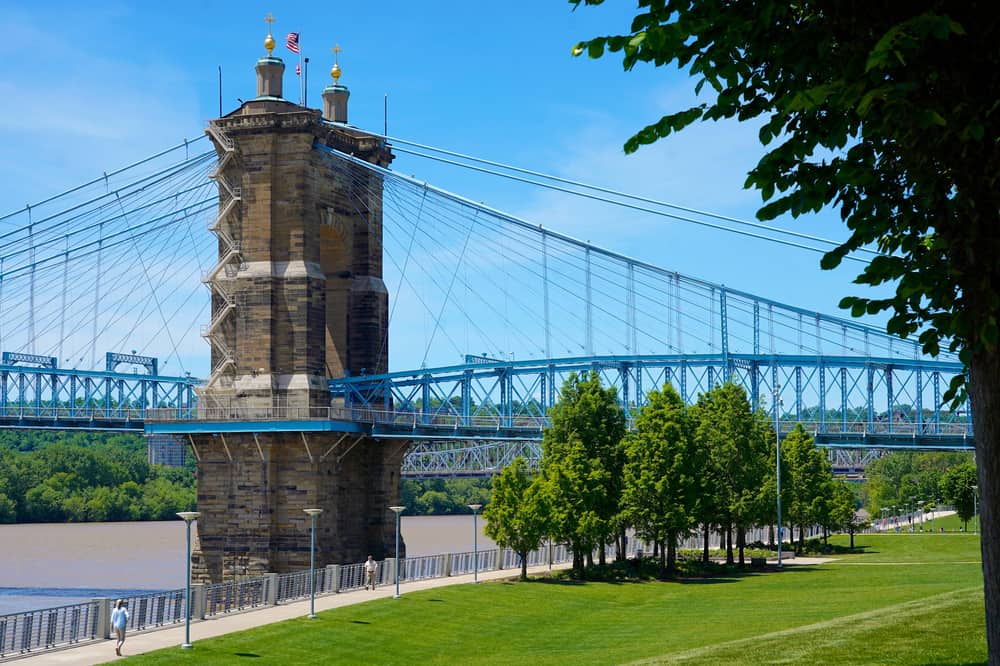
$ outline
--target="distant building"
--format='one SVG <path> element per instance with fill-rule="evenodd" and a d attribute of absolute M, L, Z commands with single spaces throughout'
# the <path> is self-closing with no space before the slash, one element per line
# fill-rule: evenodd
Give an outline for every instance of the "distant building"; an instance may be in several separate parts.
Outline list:
<path fill-rule="evenodd" d="M 147 463 L 172 467 L 182 467 L 185 462 L 186 449 L 184 440 L 176 435 L 164 434 L 151 434 L 146 436 L 147 446 Z"/>

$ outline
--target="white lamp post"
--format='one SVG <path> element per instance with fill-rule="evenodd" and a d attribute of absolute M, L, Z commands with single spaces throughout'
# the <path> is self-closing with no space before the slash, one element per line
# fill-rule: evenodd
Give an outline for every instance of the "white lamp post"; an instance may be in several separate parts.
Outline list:
<path fill-rule="evenodd" d="M 395 551 L 395 593 L 393 598 L 397 599 L 400 597 L 399 586 L 399 564 L 399 548 L 400 526 L 400 513 L 405 510 L 405 506 L 391 506 L 388 508 L 396 514 L 396 528 Z"/>
<path fill-rule="evenodd" d="M 920 526 L 919 531 L 922 533 L 924 530 L 924 506 L 925 502 L 921 499 L 918 503 L 918 513 L 920 522 Z"/>
<path fill-rule="evenodd" d="M 774 414 L 776 445 L 776 484 L 777 498 L 776 502 L 777 514 L 777 564 L 778 568 L 782 568 L 782 544 L 783 530 L 781 510 L 781 495 L 780 444 L 779 421 L 780 393 L 780 385 L 776 383 L 774 390 Z"/>
<path fill-rule="evenodd" d="M 972 488 L 974 496 L 974 514 L 973 518 L 974 528 L 974 534 L 978 534 L 978 524 L 977 520 L 978 508 L 978 494 L 977 496 L 978 486 L 973 484 Z"/>
<path fill-rule="evenodd" d="M 200 516 L 200 512 L 180 512 L 176 514 L 186 522 L 186 591 L 185 600 L 186 604 L 185 621 L 185 640 L 182 645 L 182 649 L 191 649 L 193 646 L 190 639 L 191 601 L 191 523 Z"/>
<path fill-rule="evenodd" d="M 478 532 L 477 517 L 478 511 L 482 508 L 482 504 L 467 504 L 468 507 L 473 510 L 474 520 L 474 583 L 478 583 Z"/>
<path fill-rule="evenodd" d="M 311 536 L 310 559 L 310 610 L 309 619 L 316 619 L 315 608 L 315 535 L 317 516 L 324 510 L 320 508 L 310 508 L 302 510 L 311 517 Z"/>

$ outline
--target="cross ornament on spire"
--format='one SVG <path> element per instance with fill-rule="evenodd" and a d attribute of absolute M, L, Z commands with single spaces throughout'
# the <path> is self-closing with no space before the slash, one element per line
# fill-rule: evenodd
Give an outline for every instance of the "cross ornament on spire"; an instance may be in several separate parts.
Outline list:
<path fill-rule="evenodd" d="M 269 57 L 271 56 L 275 45 L 275 41 L 271 33 L 271 26 L 275 21 L 271 13 L 268 13 L 264 20 L 268 27 L 268 33 L 266 39 L 265 37 L 264 45 Z"/>
<path fill-rule="evenodd" d="M 341 69 L 339 65 L 339 54 L 342 50 L 338 43 L 331 51 L 335 57 L 335 62 L 331 70 L 331 75 L 334 80 L 335 85 L 339 85 L 339 79 L 341 75 Z"/>

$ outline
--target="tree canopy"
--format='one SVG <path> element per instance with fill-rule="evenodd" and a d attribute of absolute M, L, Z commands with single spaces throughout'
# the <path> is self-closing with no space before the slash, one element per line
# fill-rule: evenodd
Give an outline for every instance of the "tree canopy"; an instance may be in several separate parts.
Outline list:
<path fill-rule="evenodd" d="M 195 502 L 195 483 L 193 467 L 171 468 L 148 464 L 144 439 L 138 435 L 41 432 L 3 433 L 0 437 L 0 522 L 84 522 L 176 519 L 176 512 L 193 509 Z"/>
<path fill-rule="evenodd" d="M 603 388 L 596 371 L 583 376 L 572 373 L 563 384 L 560 401 L 549 411 L 551 425 L 543 433 L 542 474 L 544 478 L 544 493 L 550 502 L 549 528 L 553 537 L 571 544 L 574 552 L 574 569 L 581 574 L 583 566 L 582 555 L 589 557 L 595 547 L 602 548 L 616 529 L 621 489 L 622 443 L 625 433 L 625 415 L 618 403 L 615 387 Z"/>
<path fill-rule="evenodd" d="M 759 190 L 765 203 L 757 215 L 764 220 L 834 208 L 850 230 L 849 239 L 823 257 L 822 267 L 833 268 L 851 251 L 873 246 L 880 252 L 855 279 L 859 285 L 894 285 L 889 297 L 847 296 L 840 303 L 855 315 L 889 312 L 887 331 L 904 337 L 916 334 L 925 352 L 934 355 L 947 346 L 967 364 L 983 504 L 983 558 L 990 664 L 1000 665 L 1000 393 L 1000 141 L 1000 48 L 1000 19 L 994 2 L 927 0 L 903 3 L 812 0 L 790 3 L 779 0 L 640 0 L 638 13 L 623 34 L 597 37 L 577 44 L 572 52 L 598 58 L 608 51 L 621 53 L 626 71 L 639 63 L 678 66 L 696 79 L 695 89 L 708 101 L 661 116 L 625 142 L 628 153 L 700 121 L 730 118 L 758 122 L 760 143 L 770 147 L 749 174 L 745 185 Z M 957 375 L 944 398 L 963 398 L 965 376 Z M 571 4 L 601 5 L 604 0 L 570 0 Z"/>

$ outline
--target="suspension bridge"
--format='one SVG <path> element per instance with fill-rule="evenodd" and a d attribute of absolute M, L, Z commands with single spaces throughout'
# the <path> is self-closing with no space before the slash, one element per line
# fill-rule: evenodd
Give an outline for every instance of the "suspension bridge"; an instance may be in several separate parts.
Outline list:
<path fill-rule="evenodd" d="M 569 373 L 594 371 L 615 388 L 629 420 L 644 405 L 648 391 L 670 382 L 689 403 L 723 381 L 743 385 L 755 409 L 770 411 L 779 435 L 801 422 L 830 450 L 972 448 L 969 408 L 943 408 L 942 391 L 963 369 L 954 354 L 925 359 L 914 341 L 896 339 L 862 323 L 775 301 L 620 254 L 470 200 L 391 169 L 395 149 L 419 153 L 428 147 L 360 130 L 347 123 L 348 93 L 336 63 L 319 111 L 283 99 L 284 63 L 272 53 L 275 41 L 269 31 L 256 66 L 257 96 L 208 124 L 205 134 L 0 218 L 0 427 L 138 431 L 183 439 L 197 461 L 199 516 L 192 562 L 196 579 L 218 582 L 234 575 L 290 570 L 312 562 L 350 562 L 391 552 L 394 526 L 386 507 L 399 511 L 399 475 L 490 474 L 520 454 L 536 462 L 547 415 Z M 519 179 L 649 212 L 726 228 L 734 220 L 510 168 Z M 304 528 L 306 513 L 320 509 L 315 552 Z M 742 234 L 765 238 L 780 231 L 736 220 Z M 774 242 L 799 246 L 816 239 L 785 231 Z M 488 172 L 498 165 L 475 159 L 470 168 Z"/>
<path fill-rule="evenodd" d="M 230 372 L 236 359 L 218 332 L 239 303 L 211 282 L 250 271 L 239 241 L 225 232 L 225 219 L 246 203 L 242 187 L 224 176 L 234 151 L 216 150 L 230 141 L 214 122 L 205 135 L 3 216 L 0 237 L 0 428 L 122 430 L 151 433 L 216 432 L 219 423 L 240 423 L 244 432 L 265 433 L 293 422 L 299 431 L 338 432 L 344 449 L 363 436 L 407 444 L 403 473 L 414 475 L 490 474 L 520 454 L 537 461 L 547 413 L 569 373 L 594 371 L 615 388 L 629 419 L 644 403 L 646 392 L 670 382 L 688 403 L 720 382 L 733 381 L 745 388 L 755 408 L 769 412 L 783 434 L 800 422 L 848 465 L 859 449 L 973 449 L 973 432 L 967 406 L 953 410 L 942 406 L 941 395 L 963 366 L 953 354 L 927 359 L 913 340 L 900 340 L 864 323 L 786 304 L 628 257 L 548 229 L 542 220 L 522 220 L 318 141 L 311 149 L 317 164 L 347 189 L 342 207 L 380 214 L 385 284 L 389 295 L 387 368 L 322 368 L 330 398 L 324 406 L 248 405 L 235 393 L 224 403 L 207 403 L 198 392 Z M 381 150 L 429 147 L 351 129 Z M 667 204 L 629 198 L 623 205 L 655 212 Z M 583 196 L 602 196 L 600 188 L 572 189 Z M 531 183 L 547 177 L 522 171 Z M 345 124 L 323 119 L 318 122 L 340 129 Z"/>

